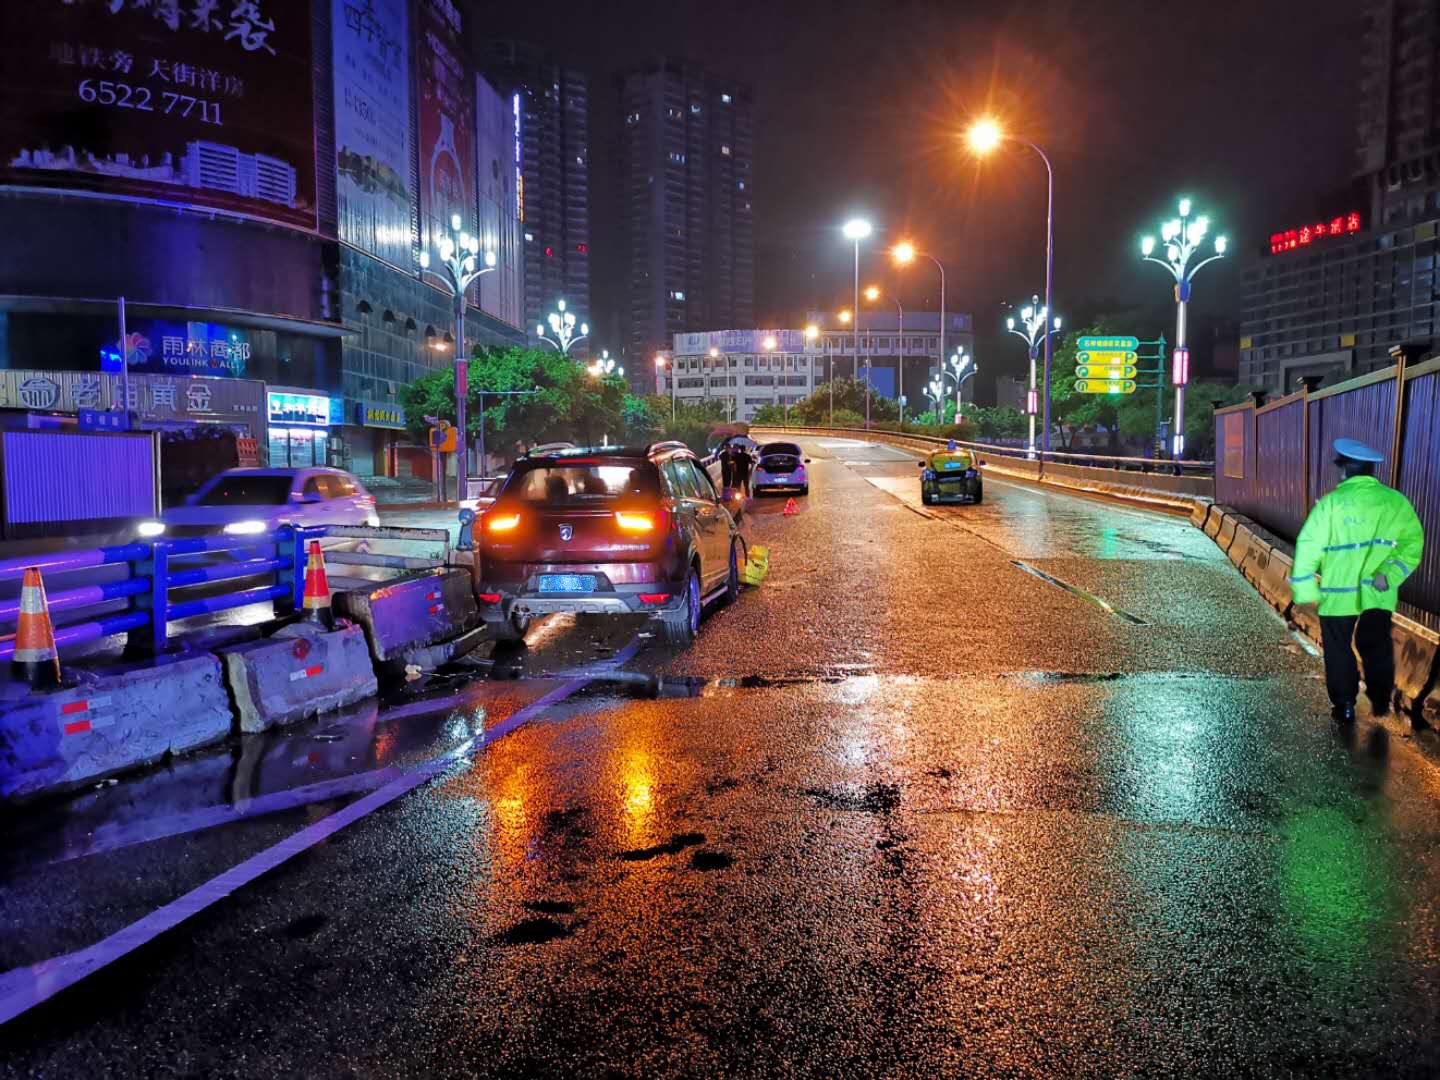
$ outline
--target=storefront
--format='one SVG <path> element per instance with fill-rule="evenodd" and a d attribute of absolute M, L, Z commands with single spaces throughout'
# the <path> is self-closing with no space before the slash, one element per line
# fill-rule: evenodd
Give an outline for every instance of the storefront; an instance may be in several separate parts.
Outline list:
<path fill-rule="evenodd" d="M 331 421 L 331 397 L 310 391 L 293 389 L 270 389 L 267 394 L 268 444 L 268 464 L 272 467 L 292 467 L 323 466 L 329 464 L 329 428 Z"/>
<path fill-rule="evenodd" d="M 406 439 L 406 416 L 404 407 L 394 402 L 354 401 L 351 406 L 346 435 L 349 448 L 352 471 L 361 476 L 397 476 L 397 449 Z"/>

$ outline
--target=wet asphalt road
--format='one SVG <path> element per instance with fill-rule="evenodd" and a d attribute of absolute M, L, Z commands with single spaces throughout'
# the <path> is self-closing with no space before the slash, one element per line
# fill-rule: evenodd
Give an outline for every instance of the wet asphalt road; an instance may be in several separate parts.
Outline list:
<path fill-rule="evenodd" d="M 692 649 L 671 655 L 636 627 L 555 619 L 533 628 L 527 649 L 496 653 L 383 702 L 95 791 L 13 822 L 0 882 L 0 995 L 34 985 L 32 965 L 86 947 L 375 792 L 392 779 L 521 714 L 527 722 L 0 1029 L 0 1076 L 340 1076 L 731 1075 L 1044 1076 L 1436 1075 L 1440 1068 L 1439 772 L 1414 744 L 1364 720 L 1350 736 L 1327 725 L 1317 663 L 1185 520 L 989 479 L 983 506 L 921 508 L 914 459 L 882 448 L 810 439 L 813 493 L 793 518 L 765 499 L 745 529 L 772 550 L 770 578 L 708 621 Z"/>

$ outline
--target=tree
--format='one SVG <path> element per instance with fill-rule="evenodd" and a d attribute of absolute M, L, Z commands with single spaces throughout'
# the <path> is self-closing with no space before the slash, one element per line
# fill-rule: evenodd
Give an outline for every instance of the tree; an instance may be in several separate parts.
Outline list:
<path fill-rule="evenodd" d="M 818 385 L 810 396 L 792 406 L 790 412 L 792 422 L 815 425 L 828 423 L 831 411 L 831 382 Z M 839 425 L 838 413 L 844 411 L 860 417 L 862 426 L 866 410 L 866 386 L 864 382 L 848 378 L 834 379 L 834 392 L 833 407 L 836 414 L 836 424 Z M 873 421 L 898 420 L 898 406 L 896 402 L 872 390 L 870 394 L 870 416 Z"/>
<path fill-rule="evenodd" d="M 782 426 L 787 422 L 788 413 L 784 406 L 777 404 L 772 403 L 759 406 L 753 416 L 751 422 L 756 425 L 769 426 Z"/>

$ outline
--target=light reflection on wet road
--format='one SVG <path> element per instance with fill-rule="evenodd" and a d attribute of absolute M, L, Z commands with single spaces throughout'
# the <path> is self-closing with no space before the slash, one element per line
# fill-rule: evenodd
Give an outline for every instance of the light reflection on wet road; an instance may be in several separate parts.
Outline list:
<path fill-rule="evenodd" d="M 411 793 L 3 1030 L 0 1076 L 81 1072 L 418 1076 L 618 1074 L 1094 1076 L 1209 1075 L 1434 1075 L 1440 1060 L 1432 1024 L 1440 999 L 1437 773 L 1411 746 L 1366 723 L 1349 739 L 1327 728 L 1316 667 L 1209 543 L 1180 519 L 988 480 L 982 507 L 919 508 L 917 469 L 893 450 L 811 440 L 813 492 L 792 519 L 771 499 L 756 506 L 746 531 L 773 550 L 771 578 L 707 623 L 693 648 L 675 655 L 652 646 L 435 783 Z M 556 619 L 521 649 L 424 688 L 433 705 L 399 699 L 195 759 L 33 817 L 7 861 L 0 969 L 89 943 L 356 795 L 66 859 L 109 828 L 172 821 L 183 812 L 426 761 L 535 700 L 576 670 L 601 673 L 637 627 Z M 1143 619 L 1128 623 L 1081 593 Z"/>

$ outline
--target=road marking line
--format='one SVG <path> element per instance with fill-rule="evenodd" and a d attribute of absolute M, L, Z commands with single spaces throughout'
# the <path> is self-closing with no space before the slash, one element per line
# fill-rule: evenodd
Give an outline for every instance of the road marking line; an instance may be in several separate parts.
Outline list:
<path fill-rule="evenodd" d="M 1122 609 L 1116 607 L 1099 597 L 1081 588 L 1053 576 L 1023 561 L 1012 559 L 1010 563 L 1023 571 L 1060 588 L 1100 608 L 1109 614 L 1136 625 L 1147 625 L 1147 621 Z"/>
<path fill-rule="evenodd" d="M 89 947 L 0 974 L 0 1024 L 4 1024 L 151 941 L 301 853 L 436 777 L 525 723 L 541 711 L 573 695 L 592 681 L 586 677 L 568 681 L 474 738 L 396 778 L 380 788 L 260 852 Z M 642 641 L 637 636 L 615 658 L 623 662 L 638 652 Z"/>

